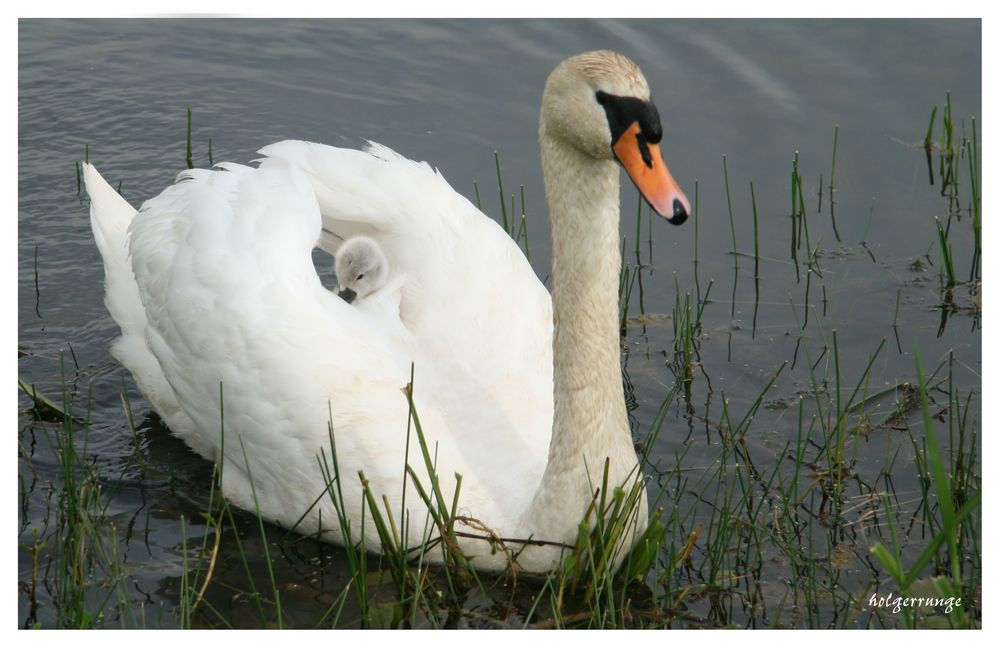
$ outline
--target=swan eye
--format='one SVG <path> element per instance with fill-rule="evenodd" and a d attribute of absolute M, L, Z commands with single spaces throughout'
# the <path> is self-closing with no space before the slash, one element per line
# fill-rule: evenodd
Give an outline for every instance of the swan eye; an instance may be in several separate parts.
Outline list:
<path fill-rule="evenodd" d="M 357 275 L 356 279 L 354 280 L 358 281 L 362 280 L 364 276 L 363 272 L 362 274 Z"/>
<path fill-rule="evenodd" d="M 651 100 L 644 100 L 633 97 L 623 97 L 609 94 L 602 91 L 597 91 L 595 96 L 598 103 L 604 108 L 611 133 L 613 146 L 630 127 L 634 123 L 638 122 L 642 134 L 649 144 L 658 144 L 662 138 L 662 128 L 657 109 Z"/>

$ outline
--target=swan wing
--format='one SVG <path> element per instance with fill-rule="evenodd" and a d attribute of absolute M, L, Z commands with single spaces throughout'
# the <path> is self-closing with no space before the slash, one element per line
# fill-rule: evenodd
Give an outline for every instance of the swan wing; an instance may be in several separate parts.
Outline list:
<path fill-rule="evenodd" d="M 221 465 L 223 491 L 235 504 L 307 534 L 323 529 L 342 542 L 329 496 L 323 495 L 332 472 L 331 437 L 335 442 L 346 516 L 357 526 L 363 512 L 359 474 L 363 471 L 377 499 L 385 495 L 397 512 L 402 493 L 410 406 L 401 390 L 409 381 L 411 364 L 430 366 L 412 345 L 392 308 L 358 309 L 322 287 L 311 261 L 311 251 L 320 233 L 320 214 L 310 182 L 294 167 L 273 164 L 259 169 L 228 164 L 220 171 L 194 170 L 182 173 L 178 182 L 142 206 L 131 227 L 130 249 L 135 280 L 147 321 L 144 338 L 182 408 L 194 420 L 201 446 L 208 446 Z M 461 433 L 471 419 L 465 405 L 451 406 L 450 395 L 445 378 L 430 369 L 419 373 L 428 389 L 417 388 L 416 402 L 428 441 L 446 475 L 458 473 L 468 476 L 462 499 L 480 515 L 504 519 L 496 510 L 497 498 L 506 492 L 479 481 L 483 451 L 475 436 Z M 416 449 L 409 459 L 426 485 L 430 483 Z M 421 500 L 409 498 L 415 519 L 423 519 Z M 455 483 L 445 479 L 442 488 L 449 494 Z M 419 534 L 424 526 L 414 523 L 412 533 Z"/>
<path fill-rule="evenodd" d="M 430 165 L 405 158 L 385 146 L 371 143 L 362 151 L 298 141 L 283 141 L 263 148 L 264 165 L 285 163 L 303 171 L 313 186 L 325 228 L 343 238 L 361 234 L 375 238 L 395 271 L 405 272 L 409 278 L 400 300 L 400 317 L 425 348 L 432 348 L 475 379 L 479 388 L 496 392 L 504 408 L 517 423 L 517 434 L 546 453 L 552 424 L 552 317 L 551 298 L 519 248 L 503 229 L 457 192 Z"/>
<path fill-rule="evenodd" d="M 293 168 L 256 169 L 228 164 L 223 171 L 193 170 L 182 173 L 178 182 L 144 204 L 131 225 L 130 249 L 134 274 L 147 322 L 146 339 L 183 406 L 204 430 L 218 426 L 220 383 L 228 409 L 247 422 L 296 421 L 291 412 L 308 402 L 325 411 L 329 394 L 360 392 L 358 376 L 374 380 L 391 377 L 398 391 L 408 360 L 391 358 L 399 346 L 375 332 L 359 312 L 322 287 L 309 254 L 319 234 L 319 214 L 311 189 Z M 274 394 L 286 411 L 260 412 L 259 393 Z M 354 340 L 353 348 L 338 348 L 337 340 Z"/>

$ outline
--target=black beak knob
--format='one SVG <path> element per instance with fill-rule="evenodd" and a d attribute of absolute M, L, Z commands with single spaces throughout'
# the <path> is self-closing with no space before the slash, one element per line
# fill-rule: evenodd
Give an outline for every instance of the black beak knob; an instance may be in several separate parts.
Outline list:
<path fill-rule="evenodd" d="M 686 221 L 689 215 L 682 202 L 678 199 L 674 199 L 672 206 L 673 208 L 673 212 L 671 216 L 666 219 L 673 225 L 681 225 Z"/>

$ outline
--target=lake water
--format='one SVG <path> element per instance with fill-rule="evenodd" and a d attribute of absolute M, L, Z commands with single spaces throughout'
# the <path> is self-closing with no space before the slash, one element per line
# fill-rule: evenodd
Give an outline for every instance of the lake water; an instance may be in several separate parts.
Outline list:
<path fill-rule="evenodd" d="M 734 422 L 743 417 L 784 362 L 789 364 L 766 394 L 746 438 L 751 458 L 774 465 L 799 430 L 799 404 L 840 372 L 843 394 L 852 391 L 884 337 L 865 386 L 868 392 L 915 382 L 914 348 L 929 373 L 952 353 L 952 384 L 969 403 L 972 429 L 979 429 L 981 339 L 967 160 L 962 159 L 960 207 L 941 195 L 940 178 L 931 186 L 922 144 L 933 106 L 938 106 L 936 140 L 948 91 L 956 130 L 968 134 L 981 113 L 981 24 L 973 20 L 451 20 L 161 20 L 26 20 L 19 23 L 18 316 L 19 378 L 60 403 L 65 389 L 92 423 L 79 451 L 107 476 L 108 518 L 127 531 L 122 547 L 136 599 L 134 618 L 107 617 L 106 625 L 172 625 L 187 559 L 181 538 L 196 542 L 207 533 L 200 514 L 208 502 L 212 468 L 165 431 L 107 349 L 119 331 L 103 307 L 102 265 L 90 231 L 87 199 L 79 193 L 75 162 L 87 156 L 134 206 L 161 191 L 185 165 L 186 108 L 192 108 L 194 165 L 251 160 L 264 144 L 290 137 L 352 147 L 371 139 L 438 167 L 454 188 L 500 218 L 494 151 L 499 151 L 508 203 L 523 184 L 532 263 L 541 278 L 548 277 L 548 231 L 537 146 L 537 118 L 542 87 L 550 70 L 567 55 L 599 47 L 623 51 L 642 67 L 664 122 L 664 157 L 699 213 L 679 229 L 643 217 L 636 261 L 636 196 L 623 189 L 622 231 L 628 264 L 642 268 L 631 295 L 625 348 L 626 383 L 637 438 L 648 429 L 664 396 L 682 373 L 674 360 L 675 301 L 704 302 L 689 398 L 677 398 L 651 453 L 653 463 L 705 473 L 719 454 L 718 424 L 725 404 Z M 29 398 L 19 400 L 19 625 L 56 625 L 52 588 L 32 587 L 32 555 L 25 547 L 53 534 L 54 495 L 64 481 L 51 442 L 53 424 L 34 422 Z M 338 548 L 306 542 L 281 553 L 276 563 L 302 625 L 315 625 L 348 571 Z M 907 433 L 887 427 L 851 444 L 856 472 L 869 484 L 883 479 L 888 455 L 900 506 L 913 512 L 915 448 Z M 229 542 L 209 596 L 220 613 L 196 617 L 195 625 L 259 625 L 240 596 L 246 576 Z M 767 625 L 774 619 L 732 591 L 727 605 L 692 599 L 691 608 L 705 624 Z M 799 247 L 799 279 L 790 253 L 792 163 L 797 152 L 811 248 L 817 251 L 815 272 L 807 272 L 805 247 Z M 769 566 L 752 578 L 767 608 L 788 596 L 795 573 L 776 550 L 764 552 Z M 857 524 L 843 584 L 861 591 L 868 545 L 885 529 Z M 942 308 L 941 257 L 934 217 L 947 224 L 958 286 L 949 307 Z M 790 605 L 781 625 L 839 625 L 837 605 L 820 601 L 812 613 Z M 261 540 L 250 517 L 235 521 L 251 556 Z M 896 409 L 901 387 L 873 407 L 885 418 Z M 734 251 L 722 156 L 726 156 L 738 255 Z M 120 401 L 126 389 L 137 428 L 135 442 Z M 751 182 L 757 211 L 759 282 L 754 281 L 755 242 Z M 919 414 L 907 410 L 900 419 L 920 436 Z M 835 181 L 835 222 L 830 215 L 830 178 Z M 702 507 L 684 530 L 713 513 Z M 330 266 L 317 255 L 318 270 L 329 281 Z"/>

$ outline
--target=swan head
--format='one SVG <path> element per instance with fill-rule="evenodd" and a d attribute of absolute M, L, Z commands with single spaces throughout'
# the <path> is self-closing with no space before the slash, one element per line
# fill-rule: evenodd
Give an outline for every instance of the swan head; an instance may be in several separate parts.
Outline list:
<path fill-rule="evenodd" d="M 608 50 L 598 50 L 570 57 L 558 65 L 548 78 L 543 95 L 540 132 L 541 137 L 550 137 L 597 160 L 615 160 L 624 168 L 645 199 L 656 212 L 674 224 L 683 224 L 690 212 L 690 204 L 664 162 L 659 146 L 663 132 L 658 112 L 652 100 L 647 82 L 638 66 L 624 55 Z"/>
<path fill-rule="evenodd" d="M 340 290 L 339 295 L 350 303 L 355 299 L 364 299 L 386 284 L 389 270 L 388 262 L 380 246 L 371 238 L 364 236 L 355 236 L 346 240 L 337 251 L 334 268 Z"/>

